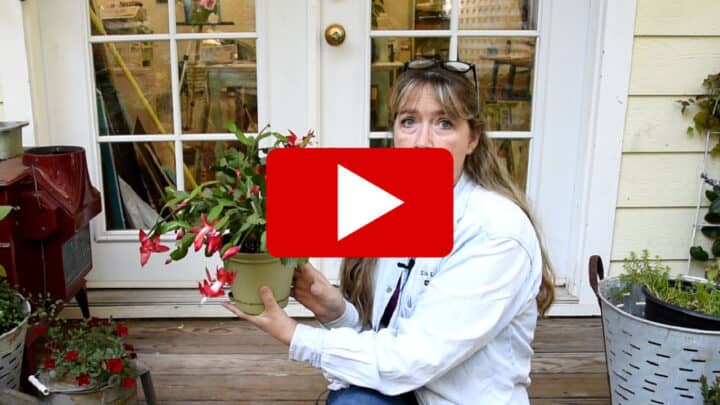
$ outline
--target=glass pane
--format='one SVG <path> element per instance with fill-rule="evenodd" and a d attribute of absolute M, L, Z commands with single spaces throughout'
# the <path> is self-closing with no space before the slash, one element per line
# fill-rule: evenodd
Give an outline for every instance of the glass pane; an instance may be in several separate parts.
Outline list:
<path fill-rule="evenodd" d="M 200 32 L 255 32 L 255 0 L 176 0 L 177 33 Z"/>
<path fill-rule="evenodd" d="M 459 29 L 496 30 L 532 30 L 536 29 L 537 22 L 538 0 L 460 0 Z"/>
<path fill-rule="evenodd" d="M 507 131 L 529 131 L 531 122 L 531 106 L 533 86 L 535 48 L 536 42 L 535 38 L 463 38 L 459 39 L 459 59 L 476 64 L 480 89 L 480 95 L 484 110 L 487 130 L 492 131 L 502 130 Z"/>
<path fill-rule="evenodd" d="M 168 33 L 168 8 L 167 1 L 147 0 L 121 1 L 115 0 L 90 0 L 90 8 L 91 12 L 90 21 L 93 35 L 107 35 L 147 34 Z"/>
<path fill-rule="evenodd" d="M 493 140 L 497 149 L 497 155 L 508 170 L 512 178 L 515 182 L 522 190 L 526 190 L 529 156 L 529 139 L 512 139 L 494 138 Z"/>
<path fill-rule="evenodd" d="M 100 143 L 102 177 L 103 175 L 104 211 L 108 230 L 135 229 L 147 229 L 152 226 L 162 206 L 162 197 L 166 186 L 175 187 L 176 178 L 173 142 L 141 143 Z"/>
<path fill-rule="evenodd" d="M 187 169 L 186 178 L 190 174 L 196 183 L 200 183 L 211 180 L 215 180 L 215 173 L 212 168 L 219 156 L 222 156 L 224 149 L 232 147 L 242 149 L 241 143 L 237 141 L 199 141 L 197 142 L 183 142 L 183 160 Z M 189 189 L 190 182 L 186 180 L 186 189 Z"/>
<path fill-rule="evenodd" d="M 105 109 L 107 135 L 152 134 L 168 134 L 173 132 L 169 56 L 169 43 L 164 41 L 148 41 L 99 44 L 92 45 L 96 88 L 102 95 L 102 102 L 98 106 Z"/>
<path fill-rule="evenodd" d="M 389 148 L 393 147 L 393 143 L 391 138 L 374 138 L 369 140 L 369 144 L 370 148 Z"/>
<path fill-rule="evenodd" d="M 227 132 L 227 121 L 232 119 L 244 132 L 257 132 L 257 85 L 255 40 L 223 39 L 178 41 L 178 51 L 188 62 L 182 64 L 180 79 L 182 124 L 184 133 L 220 133 Z"/>
<path fill-rule="evenodd" d="M 389 98 L 390 91 L 404 63 L 412 59 L 440 57 L 447 60 L 449 52 L 449 38 L 424 38 L 391 37 L 387 38 L 372 38 L 372 55 L 373 61 L 371 65 L 370 113 L 371 131 L 384 131 L 390 128 L 390 120 L 387 102 Z"/>
<path fill-rule="evenodd" d="M 407 0 L 372 0 L 372 18 L 371 23 L 373 29 L 382 30 L 402 30 L 423 29 L 427 30 L 440 29 L 449 29 L 451 6 L 452 0 L 419 0 L 415 1 Z"/>

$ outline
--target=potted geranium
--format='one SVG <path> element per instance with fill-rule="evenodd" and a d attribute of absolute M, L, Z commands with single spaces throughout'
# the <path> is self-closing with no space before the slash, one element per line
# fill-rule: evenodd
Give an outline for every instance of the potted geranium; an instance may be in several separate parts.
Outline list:
<path fill-rule="evenodd" d="M 39 371 L 35 378 L 31 380 L 42 393 L 58 403 L 76 403 L 81 400 L 85 403 L 124 404 L 137 403 L 136 370 L 133 359 L 136 357 L 133 346 L 123 340 L 128 334 L 127 327 L 112 320 L 92 318 L 76 322 L 72 322 L 51 318 L 49 326 L 44 333 L 44 345 L 46 353 L 39 365 Z"/>
<path fill-rule="evenodd" d="M 175 249 L 170 253 L 166 263 L 183 259 L 191 249 L 197 252 L 202 250 L 207 258 L 218 254 L 224 262 L 223 267 L 217 268 L 214 276 L 205 268 L 206 279 L 199 283 L 199 290 L 204 298 L 224 296 L 223 286 L 231 286 L 234 302 L 245 313 L 258 314 L 265 310 L 258 292 L 261 286 L 269 286 L 280 305 L 284 307 L 288 301 L 293 269 L 307 259 L 291 258 L 274 258 L 267 253 L 265 217 L 266 173 L 266 155 L 275 148 L 308 147 L 314 136 L 312 130 L 301 138 L 291 131 L 287 136 L 265 128 L 256 136 L 247 136 L 233 124 L 229 122 L 228 127 L 240 143 L 237 147 L 222 145 L 216 152 L 216 162 L 212 169 L 216 179 L 201 184 L 191 190 L 183 191 L 167 188 L 160 218 L 148 232 L 139 231 L 141 264 L 145 266 L 152 252 L 166 252 L 171 249 L 160 242 L 160 236 L 171 231 L 176 233 Z"/>
<path fill-rule="evenodd" d="M 0 264 L 0 388 L 18 389 L 26 331 L 26 327 L 31 310 L 29 302 L 16 291 L 7 281 L 4 267 Z M 0 205 L 0 221 L 4 220 L 12 210 L 13 206 Z"/>

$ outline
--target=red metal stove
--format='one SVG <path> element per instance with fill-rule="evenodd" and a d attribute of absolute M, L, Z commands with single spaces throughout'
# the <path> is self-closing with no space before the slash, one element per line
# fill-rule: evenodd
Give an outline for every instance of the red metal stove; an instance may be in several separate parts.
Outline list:
<path fill-rule="evenodd" d="M 35 294 L 41 293 L 53 300 L 61 299 L 67 301 L 75 296 L 84 316 L 89 317 L 85 277 L 92 267 L 89 221 L 101 211 L 100 194 L 89 181 L 85 153 L 82 148 L 70 146 L 51 146 L 28 149 L 21 155 L 0 162 L 0 205 L 10 205 L 16 207 L 7 218 L 0 222 L 0 262 L 5 268 L 10 282 L 19 284 L 21 290 Z"/>

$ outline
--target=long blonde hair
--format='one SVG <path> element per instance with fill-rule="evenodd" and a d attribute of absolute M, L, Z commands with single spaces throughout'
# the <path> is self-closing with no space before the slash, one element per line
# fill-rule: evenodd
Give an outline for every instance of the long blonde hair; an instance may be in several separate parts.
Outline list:
<path fill-rule="evenodd" d="M 493 191 L 509 199 L 519 206 L 528 217 L 535 229 L 536 235 L 540 243 L 543 265 L 541 286 L 536 299 L 539 313 L 542 317 L 554 300 L 554 275 L 549 259 L 543 246 L 540 233 L 531 213 L 522 190 L 517 187 L 505 166 L 498 161 L 495 145 L 485 132 L 479 112 L 479 102 L 475 87 L 464 75 L 446 70 L 438 66 L 426 69 L 411 69 L 400 75 L 393 89 L 390 99 L 391 121 L 394 122 L 400 109 L 417 98 L 424 89 L 429 88 L 433 91 L 439 104 L 443 106 L 445 114 L 454 119 L 463 119 L 467 121 L 472 135 L 478 137 L 478 143 L 472 153 L 466 157 L 463 168 L 464 172 L 472 181 L 486 189 Z M 362 325 L 370 325 L 372 314 L 373 290 L 373 275 L 376 262 L 375 258 L 350 258 L 344 260 L 341 269 L 341 289 L 346 298 L 357 307 Z"/>

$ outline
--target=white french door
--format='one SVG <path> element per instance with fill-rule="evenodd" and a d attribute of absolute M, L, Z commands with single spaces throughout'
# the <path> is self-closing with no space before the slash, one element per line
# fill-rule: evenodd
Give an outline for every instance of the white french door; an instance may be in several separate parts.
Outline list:
<path fill-rule="evenodd" d="M 180 0 L 141 0 L 137 9 L 115 8 L 111 0 L 69 0 L 48 2 L 36 10 L 41 52 L 50 142 L 85 146 L 92 178 L 103 194 L 105 211 L 94 220 L 93 265 L 88 286 L 103 288 L 194 288 L 208 262 L 201 256 L 165 266 L 163 257 L 153 257 L 145 268 L 140 267 L 136 229 L 152 219 L 158 189 L 167 184 L 187 187 L 207 174 L 205 166 L 215 143 L 234 139 L 222 128 L 227 118 L 239 121 L 250 134 L 269 122 L 276 131 L 317 129 L 320 146 L 384 146 L 389 136 L 386 96 L 403 62 L 420 56 L 467 60 L 476 64 L 487 128 L 516 181 L 525 187 L 540 223 L 561 285 L 567 286 L 566 305 L 580 302 L 583 271 L 577 268 L 583 214 L 578 210 L 580 174 L 587 146 L 584 132 L 590 112 L 590 80 L 598 7 L 594 0 L 218 0 L 220 8 L 192 19 Z M 328 45 L 322 32 L 333 22 L 343 25 L 347 38 L 339 46 Z M 338 259 L 313 260 L 330 278 L 336 278 Z"/>

